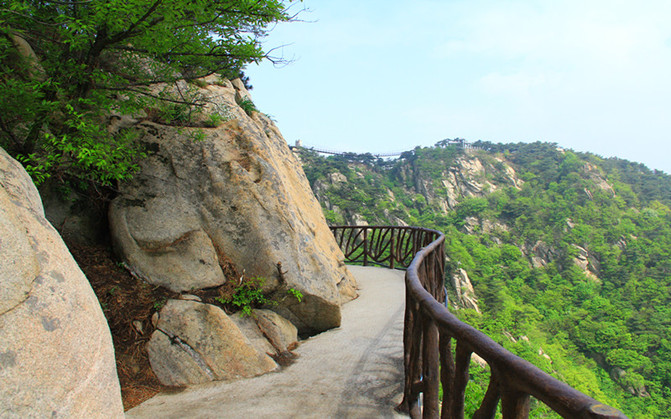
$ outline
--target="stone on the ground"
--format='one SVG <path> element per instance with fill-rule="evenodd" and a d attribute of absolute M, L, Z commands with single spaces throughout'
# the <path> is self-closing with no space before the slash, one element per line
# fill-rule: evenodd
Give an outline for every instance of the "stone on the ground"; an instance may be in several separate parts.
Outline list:
<path fill-rule="evenodd" d="M 283 317 L 273 311 L 262 309 L 257 309 L 252 312 L 259 329 L 276 350 L 279 353 L 287 352 L 290 348 L 298 342 L 297 329 L 293 324 Z"/>
<path fill-rule="evenodd" d="M 276 310 L 297 326 L 302 333 L 318 332 L 340 325 L 340 303 L 356 297 L 356 282 L 342 262 L 344 258 L 332 235 L 300 165 L 272 121 L 262 113 L 252 111 L 250 116 L 236 103 L 236 94 L 241 98 L 250 98 L 243 84 L 218 81 L 212 75 L 211 85 L 199 90 L 207 104 L 202 115 L 218 115 L 223 124 L 212 128 L 173 127 L 146 121 L 137 124 L 146 132 L 142 140 L 152 152 L 141 164 L 141 170 L 132 181 L 125 183 L 110 209 L 111 232 L 117 250 L 133 271 L 151 283 L 165 286 L 176 292 L 189 291 L 219 285 L 225 281 L 221 267 L 231 262 L 248 277 L 266 277 L 266 291 L 290 287 L 305 295 L 302 304 L 287 299 Z"/>
<path fill-rule="evenodd" d="M 275 370 L 278 366 L 267 354 L 258 352 L 231 319 L 219 307 L 194 301 L 184 300 L 169 300 L 160 311 L 156 329 L 147 347 L 151 366 L 159 380 L 165 385 L 178 386 L 218 380 L 230 380 L 254 376 Z"/>
<path fill-rule="evenodd" d="M 250 342 L 260 353 L 264 353 L 270 355 L 275 355 L 277 351 L 260 330 L 254 318 L 248 315 L 241 315 L 237 313 L 230 317 L 243 334 L 248 338 Z"/>
<path fill-rule="evenodd" d="M 28 175 L 19 164 L 0 148 L 0 417 L 123 417 L 123 410 L 111 336 L 108 325 L 93 290 L 56 231 L 46 219 L 39 195 Z"/>

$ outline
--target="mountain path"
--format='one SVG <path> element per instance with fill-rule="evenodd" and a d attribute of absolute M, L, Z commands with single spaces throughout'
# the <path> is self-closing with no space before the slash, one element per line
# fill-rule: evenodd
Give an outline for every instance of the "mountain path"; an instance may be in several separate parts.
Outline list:
<path fill-rule="evenodd" d="M 348 266 L 359 283 L 359 298 L 343 305 L 341 326 L 303 341 L 295 351 L 299 356 L 295 363 L 276 372 L 249 379 L 192 386 L 178 393 L 162 393 L 125 413 L 128 418 L 324 418 L 384 418 L 403 417 L 393 409 L 401 401 L 403 378 L 403 353 L 402 342 L 405 292 L 403 279 L 404 272 L 375 267 Z"/>

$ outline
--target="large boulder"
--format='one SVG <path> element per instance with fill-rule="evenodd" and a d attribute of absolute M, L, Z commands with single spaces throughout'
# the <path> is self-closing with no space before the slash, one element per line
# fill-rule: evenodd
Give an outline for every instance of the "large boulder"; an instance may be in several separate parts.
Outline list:
<path fill-rule="evenodd" d="M 338 326 L 340 322 L 340 303 L 356 297 L 356 282 L 342 262 L 344 258 L 331 233 L 301 167 L 273 122 L 265 115 L 249 109 L 243 110 L 236 100 L 249 99 L 249 94 L 239 82 L 235 87 L 228 80 L 215 80 L 213 76 L 199 93 L 207 104 L 203 113 L 202 126 L 221 124 L 213 128 L 177 127 L 142 120 L 136 126 L 146 131 L 142 141 L 154 152 L 141 165 L 141 170 L 132 181 L 125 183 L 110 209 L 110 227 L 116 249 L 132 270 L 150 282 L 180 292 L 219 286 L 226 281 L 221 267 L 231 262 L 248 277 L 256 276 L 266 278 L 266 292 L 295 288 L 305 296 L 301 303 L 285 298 L 275 310 L 295 324 L 301 333 L 314 333 Z"/>
<path fill-rule="evenodd" d="M 259 352 L 243 334 L 233 321 L 219 307 L 195 301 L 181 300 L 169 300 L 160 312 L 156 328 L 147 347 L 150 362 L 153 370 L 163 384 L 173 386 L 202 383 L 215 380 L 229 380 L 256 376 L 275 370 L 278 366 L 267 354 Z"/>
<path fill-rule="evenodd" d="M 0 417 L 124 417 L 110 331 L 98 302 L 88 282 L 55 229 L 46 220 L 38 192 L 23 168 L 0 148 Z"/>

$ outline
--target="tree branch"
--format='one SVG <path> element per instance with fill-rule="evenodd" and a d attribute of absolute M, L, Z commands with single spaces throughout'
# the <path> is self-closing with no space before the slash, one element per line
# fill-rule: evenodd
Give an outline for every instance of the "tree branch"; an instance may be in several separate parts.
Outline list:
<path fill-rule="evenodd" d="M 124 87 L 115 87 L 95 85 L 97 89 L 113 91 L 124 91 L 136 93 L 162 101 L 167 102 L 192 106 L 201 106 L 204 102 L 173 99 L 159 96 L 149 92 L 143 91 L 143 90 Z M 180 96 L 183 97 L 183 96 L 180 90 Z"/>
<path fill-rule="evenodd" d="M 126 30 L 120 33 L 109 38 L 109 43 L 112 44 L 117 43 L 129 37 L 133 36 L 134 31 L 140 24 L 146 20 L 153 14 L 163 1 L 164 0 L 156 0 L 143 16 L 134 23 Z M 159 22 L 157 21 L 156 23 L 152 23 L 152 26 Z M 163 20 L 161 18 L 159 21 Z"/>

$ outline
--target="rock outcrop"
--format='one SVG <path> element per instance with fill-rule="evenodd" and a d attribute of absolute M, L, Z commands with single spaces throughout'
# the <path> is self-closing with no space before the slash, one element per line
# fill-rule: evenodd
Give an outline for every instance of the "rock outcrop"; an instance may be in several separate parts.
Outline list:
<path fill-rule="evenodd" d="M 152 369 L 163 384 L 175 386 L 202 383 L 215 380 L 228 380 L 251 377 L 275 370 L 278 365 L 265 353 L 259 352 L 241 332 L 234 322 L 218 307 L 200 302 L 187 300 L 169 300 L 160 312 L 156 327 L 147 348 Z"/>
<path fill-rule="evenodd" d="M 231 318 L 259 352 L 268 354 L 274 357 L 288 353 L 298 345 L 298 337 L 297 328 L 290 322 L 276 313 L 272 311 L 264 309 L 254 309 L 251 316 L 232 316 Z"/>
<path fill-rule="evenodd" d="M 572 247 L 576 249 L 578 252 L 577 256 L 573 259 L 574 264 L 580 268 L 584 272 L 585 276 L 591 280 L 596 283 L 602 283 L 598 276 L 600 269 L 600 262 L 586 249 L 580 246 L 573 244 Z"/>
<path fill-rule="evenodd" d="M 243 110 L 237 103 L 250 96 L 242 84 L 219 80 L 212 76 L 207 87 L 199 90 L 207 104 L 202 115 L 216 115 L 221 125 L 211 128 L 174 127 L 146 121 L 136 124 L 146 132 L 142 140 L 153 152 L 141 165 L 141 170 L 133 180 L 123 185 L 110 210 L 110 228 L 116 248 L 131 269 L 149 282 L 180 292 L 218 286 L 226 282 L 221 266 L 232 261 L 240 272 L 266 278 L 266 290 L 293 287 L 304 295 L 303 302 L 287 300 L 275 309 L 298 327 L 301 333 L 314 333 L 338 326 L 340 322 L 340 304 L 357 296 L 355 280 L 343 264 L 343 256 L 327 226 L 319 204 L 314 197 L 304 173 L 277 128 L 267 116 L 255 111 Z"/>
<path fill-rule="evenodd" d="M 550 246 L 546 243 L 542 241 L 538 240 L 532 247 L 530 252 L 526 252 L 526 248 L 522 248 L 523 253 L 528 254 L 531 263 L 534 268 L 541 268 L 546 266 L 550 263 L 558 258 L 559 254 L 556 249 Z"/>
<path fill-rule="evenodd" d="M 469 308 L 474 310 L 479 313 L 480 312 L 476 295 L 468 274 L 463 268 L 458 268 L 452 275 L 452 284 L 457 296 L 459 305 L 464 308 Z"/>
<path fill-rule="evenodd" d="M 124 417 L 111 337 L 107 323 L 88 281 L 77 265 L 57 232 L 46 219 L 38 193 L 27 173 L 0 148 L 0 320 L 0 417 Z"/>
<path fill-rule="evenodd" d="M 496 164 L 500 167 L 494 167 L 491 163 L 486 163 L 476 156 L 468 153 L 456 158 L 452 166 L 441 174 L 439 185 L 434 185 L 431 180 L 418 179 L 416 188 L 432 206 L 438 208 L 445 214 L 454 209 L 463 198 L 484 196 L 496 190 L 502 185 L 509 185 L 518 188 L 524 183 L 518 178 L 513 168 L 502 160 L 496 159 Z M 497 183 L 490 181 L 488 175 L 496 174 L 499 179 Z"/>

